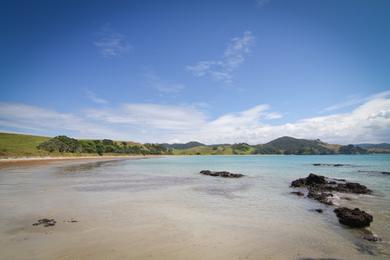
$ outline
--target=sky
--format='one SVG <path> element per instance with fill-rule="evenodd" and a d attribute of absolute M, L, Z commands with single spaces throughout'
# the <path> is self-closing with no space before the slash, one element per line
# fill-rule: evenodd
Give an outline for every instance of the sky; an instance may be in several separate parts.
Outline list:
<path fill-rule="evenodd" d="M 150 1 L 87 1 L 1 0 L 0 8 L 0 131 L 52 136 L 63 134 L 77 138 L 105 138 L 146 142 L 177 142 L 198 141 L 209 144 L 246 142 L 250 144 L 264 143 L 278 137 L 287 135 L 299 138 L 320 139 L 326 142 L 344 144 L 370 142 L 390 142 L 390 0 L 300 0 Z"/>

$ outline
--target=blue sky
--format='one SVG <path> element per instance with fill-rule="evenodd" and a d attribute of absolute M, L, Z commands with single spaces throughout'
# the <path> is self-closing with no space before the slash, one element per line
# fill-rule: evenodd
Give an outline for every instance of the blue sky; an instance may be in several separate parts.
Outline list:
<path fill-rule="evenodd" d="M 0 2 L 0 70 L 0 131 L 53 135 L 63 134 L 83 138 L 108 138 L 146 142 L 168 142 L 197 140 L 207 143 L 239 142 L 262 143 L 282 135 L 290 135 L 303 138 L 320 138 L 331 143 L 390 142 L 390 2 L 385 0 L 323 0 L 313 1 L 254 0 L 220 1 L 96 1 L 16 1 Z"/>

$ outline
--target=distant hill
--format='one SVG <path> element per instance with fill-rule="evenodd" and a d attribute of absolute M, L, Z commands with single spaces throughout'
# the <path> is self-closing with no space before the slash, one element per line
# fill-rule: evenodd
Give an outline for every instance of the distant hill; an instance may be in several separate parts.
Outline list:
<path fill-rule="evenodd" d="M 358 144 L 354 145 L 362 148 L 365 149 L 366 149 L 370 152 L 375 153 L 390 153 L 390 144 L 388 143 L 373 144 L 371 143 L 364 143 L 362 144 Z"/>
<path fill-rule="evenodd" d="M 285 136 L 276 139 L 263 145 L 259 145 L 257 148 L 257 153 L 268 153 L 273 150 L 275 153 L 288 154 L 332 154 L 337 153 L 339 147 L 333 147 L 319 140 L 320 139 L 315 140 L 299 139 L 291 137 Z"/>
<path fill-rule="evenodd" d="M 199 146 L 204 146 L 206 145 L 199 142 L 191 141 L 193 142 L 183 143 L 176 143 L 172 144 L 164 143 L 162 145 L 167 148 L 174 149 L 187 149 Z"/>
<path fill-rule="evenodd" d="M 299 155 L 312 154 L 362 154 L 367 153 L 366 149 L 352 145 L 343 146 L 343 145 L 325 143 L 318 139 L 314 140 L 303 139 L 299 139 L 287 136 L 284 136 L 276 139 L 265 144 L 251 145 L 245 143 L 213 145 L 206 145 L 195 142 L 197 145 L 190 148 L 183 148 L 186 144 L 181 145 L 179 144 L 174 144 L 173 151 L 174 154 L 183 155 L 194 155 L 231 154 L 243 155 L 254 154 L 295 154 Z M 190 142 L 189 144 L 194 142 Z"/>

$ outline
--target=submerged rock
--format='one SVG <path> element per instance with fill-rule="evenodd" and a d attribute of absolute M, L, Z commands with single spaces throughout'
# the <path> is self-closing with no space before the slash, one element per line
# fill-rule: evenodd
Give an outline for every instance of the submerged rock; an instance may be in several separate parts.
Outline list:
<path fill-rule="evenodd" d="M 341 208 L 336 208 L 334 211 L 339 220 L 340 223 L 354 228 L 361 228 L 369 226 L 370 224 L 373 220 L 373 216 L 366 212 L 359 209 L 360 208 L 351 209 L 344 207 L 339 207 Z"/>
<path fill-rule="evenodd" d="M 290 194 L 294 194 L 298 196 L 304 196 L 304 193 L 300 191 L 294 191 L 290 192 Z"/>
<path fill-rule="evenodd" d="M 226 171 L 217 171 L 204 170 L 200 171 L 200 174 L 211 176 L 217 177 L 232 178 L 239 178 L 244 176 L 243 174 L 233 173 Z"/>
<path fill-rule="evenodd" d="M 379 237 L 371 233 L 367 233 L 369 234 L 365 234 L 361 237 L 365 240 L 373 242 L 378 242 L 383 240 Z"/>
<path fill-rule="evenodd" d="M 314 190 L 309 190 L 309 192 L 307 196 L 309 198 L 311 198 L 320 202 L 327 205 L 333 205 L 333 203 L 330 198 L 333 197 L 333 194 L 324 192 L 322 192 Z"/>
<path fill-rule="evenodd" d="M 310 209 L 309 211 L 320 213 L 323 213 L 323 209 L 319 208 L 315 208 L 317 209 Z"/>
<path fill-rule="evenodd" d="M 314 163 L 311 165 L 316 166 L 325 166 L 338 167 L 347 166 L 351 166 L 348 164 L 339 164 L 341 163 L 332 164 L 328 163 L 330 164 L 326 163 Z"/>
<path fill-rule="evenodd" d="M 384 171 L 370 171 L 362 170 L 358 170 L 358 172 L 372 173 L 376 173 L 386 175 L 390 175 L 390 172 Z"/>

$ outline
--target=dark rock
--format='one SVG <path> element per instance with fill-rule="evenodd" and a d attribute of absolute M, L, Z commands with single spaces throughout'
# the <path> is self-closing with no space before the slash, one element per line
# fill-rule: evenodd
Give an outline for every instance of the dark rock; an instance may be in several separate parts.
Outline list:
<path fill-rule="evenodd" d="M 291 183 L 291 187 L 304 187 L 306 184 L 306 180 L 305 178 L 302 178 L 295 180 Z"/>
<path fill-rule="evenodd" d="M 318 201 L 324 204 L 329 205 L 333 205 L 332 201 L 328 198 L 330 197 L 333 197 L 333 194 L 324 192 L 320 192 L 315 190 L 309 190 L 307 197 Z"/>
<path fill-rule="evenodd" d="M 319 213 L 323 213 L 325 211 L 322 209 L 312 209 L 309 211 L 314 211 Z"/>
<path fill-rule="evenodd" d="M 372 191 L 365 186 L 358 183 L 348 182 L 344 183 L 339 183 L 335 189 L 335 191 L 348 193 L 363 194 L 368 194 L 372 192 Z"/>
<path fill-rule="evenodd" d="M 48 227 L 53 226 L 57 223 L 56 222 L 54 219 L 50 219 L 44 218 L 43 219 L 39 219 L 38 222 L 34 223 L 33 222 L 33 226 L 43 225 L 44 227 Z"/>
<path fill-rule="evenodd" d="M 320 185 L 321 184 L 325 184 L 326 182 L 325 177 L 323 176 L 318 175 L 311 173 L 310 173 L 308 177 L 307 176 L 305 183 L 306 181 L 306 185 L 311 185 L 316 184 Z"/>
<path fill-rule="evenodd" d="M 211 176 L 217 177 L 232 178 L 239 178 L 244 176 L 243 174 L 231 173 L 227 171 L 217 171 L 204 170 L 200 171 L 200 174 Z"/>
<path fill-rule="evenodd" d="M 373 219 L 372 215 L 369 214 L 357 208 L 353 209 L 350 209 L 345 207 L 341 207 L 334 210 L 335 213 L 338 218 L 340 223 L 354 228 L 361 228 L 369 226 Z"/>
<path fill-rule="evenodd" d="M 299 191 L 294 191 L 289 193 L 294 194 L 298 196 L 304 196 L 304 193 Z"/>
<path fill-rule="evenodd" d="M 326 182 L 326 180 L 324 176 L 317 175 L 312 173 L 310 173 L 308 177 L 295 180 L 291 183 L 291 187 L 300 187 L 314 185 L 318 185 L 325 184 Z"/>
<path fill-rule="evenodd" d="M 368 241 L 375 242 L 381 241 L 382 239 L 371 233 L 367 234 L 365 234 L 361 237 L 364 239 Z"/>
<path fill-rule="evenodd" d="M 347 182 L 343 179 L 337 179 L 327 178 L 323 176 L 310 173 L 308 177 L 304 178 L 300 178 L 291 182 L 291 187 L 306 187 L 312 190 L 314 189 L 320 191 L 326 191 L 330 192 L 333 191 L 345 193 L 368 194 L 373 192 L 365 186 L 358 183 Z"/>
<path fill-rule="evenodd" d="M 374 173 L 377 173 L 385 175 L 390 175 L 390 172 L 384 171 L 370 171 L 362 170 L 358 170 L 358 172 Z"/>
<path fill-rule="evenodd" d="M 326 166 L 335 167 L 350 166 L 349 164 L 339 164 L 341 163 L 332 164 L 328 163 L 330 164 L 326 163 L 315 163 L 311 165 L 316 166 Z"/>

